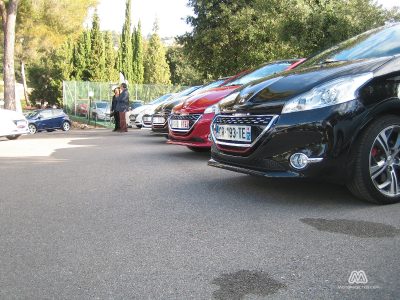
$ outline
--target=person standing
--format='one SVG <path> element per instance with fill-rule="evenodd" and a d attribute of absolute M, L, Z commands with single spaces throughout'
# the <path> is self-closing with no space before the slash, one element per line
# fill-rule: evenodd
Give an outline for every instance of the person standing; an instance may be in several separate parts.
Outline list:
<path fill-rule="evenodd" d="M 122 83 L 120 86 L 120 94 L 117 99 L 116 110 L 119 114 L 120 127 L 119 131 L 122 132 L 127 132 L 126 113 L 128 111 L 129 99 L 129 92 L 128 92 L 126 83 Z"/>
<path fill-rule="evenodd" d="M 117 88 L 114 89 L 114 94 L 112 98 L 111 113 L 111 114 L 114 118 L 115 127 L 113 131 L 116 132 L 114 131 L 120 130 L 120 123 L 119 112 L 116 111 L 117 100 L 120 94 L 120 90 L 118 86 Z"/>

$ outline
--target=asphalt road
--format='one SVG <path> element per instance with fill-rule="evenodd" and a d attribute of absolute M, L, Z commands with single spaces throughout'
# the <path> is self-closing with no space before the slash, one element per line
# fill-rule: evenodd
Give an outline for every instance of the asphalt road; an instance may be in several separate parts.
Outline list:
<path fill-rule="evenodd" d="M 377 206 L 355 199 L 344 187 L 312 181 L 268 180 L 207 167 L 208 154 L 194 153 L 183 147 L 166 145 L 163 137 L 153 136 L 147 131 L 132 130 L 126 134 L 100 130 L 42 133 L 15 141 L 0 140 L 0 299 L 299 299 L 400 299 L 400 205 Z M 355 274 L 359 283 L 350 284 L 348 280 L 353 271 L 364 271 Z"/>

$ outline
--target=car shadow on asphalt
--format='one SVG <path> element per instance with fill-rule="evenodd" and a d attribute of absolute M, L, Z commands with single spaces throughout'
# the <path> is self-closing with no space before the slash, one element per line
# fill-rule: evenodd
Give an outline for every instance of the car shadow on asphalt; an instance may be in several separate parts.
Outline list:
<path fill-rule="evenodd" d="M 353 196 L 345 186 L 311 179 L 266 178 L 246 175 L 240 175 L 232 177 L 228 175 L 220 178 L 217 180 L 204 180 L 198 183 L 209 187 L 209 191 L 216 194 L 220 193 L 225 195 L 224 199 L 238 199 L 239 195 L 244 195 L 240 198 L 245 202 L 264 203 L 268 202 L 278 205 L 300 205 L 306 207 L 326 205 L 327 207 L 332 205 L 336 206 L 357 207 L 376 207 L 376 205 L 366 202 Z"/>

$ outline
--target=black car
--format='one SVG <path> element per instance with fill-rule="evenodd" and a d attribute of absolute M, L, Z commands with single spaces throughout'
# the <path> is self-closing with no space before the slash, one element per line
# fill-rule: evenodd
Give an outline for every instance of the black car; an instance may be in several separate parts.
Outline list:
<path fill-rule="evenodd" d="M 369 201 L 383 204 L 400 202 L 400 24 L 397 23 L 369 31 L 337 45 L 310 58 L 299 69 L 274 75 L 263 81 L 253 82 L 246 86 L 236 95 L 230 96 L 223 100 L 217 108 L 220 112 L 215 117 L 211 126 L 212 156 L 209 165 L 248 174 L 269 177 L 316 177 L 346 184 L 354 195 Z"/>

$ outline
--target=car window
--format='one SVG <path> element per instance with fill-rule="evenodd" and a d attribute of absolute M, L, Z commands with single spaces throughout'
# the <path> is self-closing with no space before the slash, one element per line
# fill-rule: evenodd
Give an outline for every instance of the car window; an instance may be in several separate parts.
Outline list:
<path fill-rule="evenodd" d="M 203 86 L 198 89 L 189 94 L 192 95 L 196 95 L 213 88 L 218 87 L 227 80 L 225 79 L 220 79 L 222 80 L 217 80 L 208 84 L 207 84 Z"/>
<path fill-rule="evenodd" d="M 400 54 L 400 24 L 372 30 L 352 38 L 346 41 L 324 51 L 308 59 L 302 66 L 306 67 L 311 65 L 339 61 L 345 61 L 362 59 L 375 58 Z"/>
<path fill-rule="evenodd" d="M 96 104 L 97 108 L 101 108 L 102 109 L 107 108 L 108 104 L 109 103 L 103 102 L 99 102 L 97 103 Z"/>
<path fill-rule="evenodd" d="M 241 85 L 247 84 L 248 83 L 276 73 L 281 72 L 287 69 L 291 64 L 292 63 L 285 62 L 281 62 L 283 63 L 268 64 L 249 73 L 229 83 L 228 86 Z"/>
<path fill-rule="evenodd" d="M 149 104 L 154 105 L 152 104 L 157 104 L 162 102 L 171 96 L 171 94 L 166 94 L 156 99 L 149 103 Z"/>
<path fill-rule="evenodd" d="M 63 111 L 60 109 L 56 109 L 54 110 L 53 111 L 53 116 L 57 117 L 63 115 Z"/>
<path fill-rule="evenodd" d="M 44 110 L 40 112 L 40 117 L 43 118 L 51 118 L 53 115 L 51 110 Z"/>

